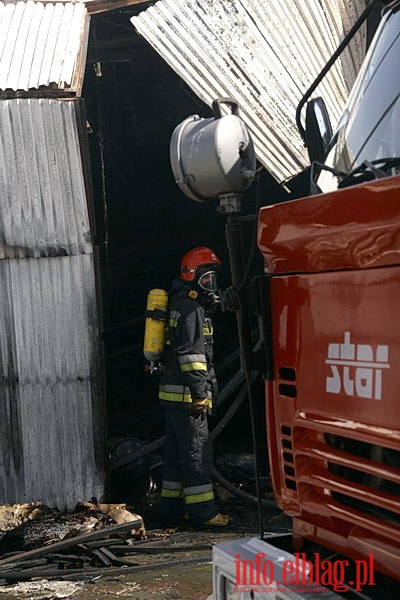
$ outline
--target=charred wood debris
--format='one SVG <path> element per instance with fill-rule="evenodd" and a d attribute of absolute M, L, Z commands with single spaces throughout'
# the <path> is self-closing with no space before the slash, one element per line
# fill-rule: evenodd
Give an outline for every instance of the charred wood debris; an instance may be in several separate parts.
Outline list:
<path fill-rule="evenodd" d="M 105 504 L 93 501 L 78 503 L 72 512 L 62 513 L 39 502 L 0 506 L 0 586 L 39 578 L 59 580 L 90 580 L 119 574 L 210 562 L 212 554 L 212 543 L 201 535 L 195 539 L 186 533 L 180 533 L 173 529 L 152 529 L 146 532 L 143 516 L 128 511 L 126 503 Z M 114 496 L 123 499 L 153 498 L 160 486 L 164 437 L 162 410 L 154 410 L 126 419 L 118 419 L 111 424 L 112 434 L 108 444 L 108 463 Z M 237 441 L 234 445 L 223 443 L 223 453 L 216 452 L 215 465 L 238 489 L 252 491 L 254 484 L 254 456 L 243 449 L 238 451 Z M 222 400 L 243 383 L 236 375 L 221 392 Z M 228 410 L 211 435 L 224 428 L 230 416 Z M 221 501 L 233 495 L 215 484 Z M 231 412 L 235 413 L 243 398 L 239 393 Z"/>
<path fill-rule="evenodd" d="M 175 567 L 191 563 L 211 562 L 211 544 L 197 544 L 195 549 L 201 553 L 193 556 L 193 544 L 188 545 L 187 540 L 173 530 L 147 532 L 142 517 L 127 510 L 126 504 L 104 504 L 93 502 L 79 502 L 72 513 L 61 513 L 40 503 L 33 503 L 0 506 L 0 586 L 38 578 L 45 579 L 90 581 L 102 577 L 114 577 L 118 575 L 167 567 Z"/>

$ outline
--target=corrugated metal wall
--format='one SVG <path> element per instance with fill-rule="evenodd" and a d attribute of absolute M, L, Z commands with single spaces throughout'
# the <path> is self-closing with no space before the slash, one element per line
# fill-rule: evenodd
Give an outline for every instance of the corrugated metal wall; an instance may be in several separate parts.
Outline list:
<path fill-rule="evenodd" d="M 0 154 L 0 257 L 18 258 L 88 253 L 92 251 L 82 170 L 81 157 L 75 122 L 75 102 L 61 102 L 42 99 L 5 100 L 0 103 L 1 119 L 1 142 L 5 152 Z"/>
<path fill-rule="evenodd" d="M 210 105 L 215 98 L 228 95 L 238 102 L 241 115 L 251 132 L 259 159 L 279 181 L 299 171 L 308 163 L 302 141 L 295 126 L 296 107 L 303 94 L 318 74 L 352 24 L 365 7 L 365 0 L 280 0 L 161 0 L 131 19 L 134 26 L 204 102 Z M 334 126 L 338 120 L 364 54 L 364 33 L 360 33 L 315 93 L 324 97 Z"/>
<path fill-rule="evenodd" d="M 79 88 L 81 83 L 82 75 L 79 71 L 85 67 L 86 46 L 85 39 L 88 24 L 85 4 L 78 2 L 60 2 L 54 3 L 29 1 L 0 2 L 0 90 L 24 90 L 37 89 L 42 86 L 69 90 Z"/>
<path fill-rule="evenodd" d="M 72 508 L 77 500 L 103 496 L 102 454 L 104 449 L 101 432 L 104 422 L 99 356 L 99 332 L 95 294 L 94 263 L 78 132 L 79 101 L 60 101 L 48 99 L 15 99 L 0 101 L 0 415 L 0 502 L 42 501 L 59 509 Z"/>

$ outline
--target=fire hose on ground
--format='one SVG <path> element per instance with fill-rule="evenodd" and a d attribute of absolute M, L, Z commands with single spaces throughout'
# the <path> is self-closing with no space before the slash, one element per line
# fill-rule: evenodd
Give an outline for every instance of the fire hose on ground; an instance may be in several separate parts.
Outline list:
<path fill-rule="evenodd" d="M 243 372 L 240 369 L 230 380 L 220 393 L 220 402 L 223 403 L 238 387 L 239 389 L 234 400 L 223 416 L 212 429 L 210 433 L 210 440 L 213 442 L 221 433 L 236 413 L 246 397 L 248 391 Z M 163 447 L 165 439 L 164 435 L 152 441 L 144 444 L 127 455 L 114 459 L 110 465 L 110 469 L 114 471 L 140 459 Z M 211 473 L 212 479 L 233 495 L 240 499 L 253 505 L 257 504 L 257 497 L 237 487 L 223 476 L 214 466 Z M 276 503 L 272 500 L 261 498 L 261 504 L 263 508 L 276 508 Z M 251 372 L 250 377 L 251 384 L 255 381 L 257 376 L 257 372 Z"/>

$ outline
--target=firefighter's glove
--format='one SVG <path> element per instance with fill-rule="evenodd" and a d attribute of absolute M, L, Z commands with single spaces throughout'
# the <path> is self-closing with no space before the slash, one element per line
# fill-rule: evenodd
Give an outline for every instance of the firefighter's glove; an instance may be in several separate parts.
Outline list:
<path fill-rule="evenodd" d="M 220 302 L 222 311 L 238 311 L 239 307 L 239 298 L 238 293 L 236 289 L 232 287 L 228 287 L 225 291 L 220 290 L 219 293 Z"/>
<path fill-rule="evenodd" d="M 209 404 L 209 399 L 207 398 L 203 398 L 205 399 L 194 399 L 192 402 L 190 414 L 194 417 L 196 418 L 203 415 L 207 415 L 208 408 Z"/>

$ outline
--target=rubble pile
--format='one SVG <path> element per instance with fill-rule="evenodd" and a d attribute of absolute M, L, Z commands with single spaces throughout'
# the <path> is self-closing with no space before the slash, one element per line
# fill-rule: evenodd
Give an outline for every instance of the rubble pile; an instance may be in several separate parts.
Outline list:
<path fill-rule="evenodd" d="M 0 507 L 0 581 L 3 585 L 13 581 L 30 579 L 34 577 L 57 578 L 82 577 L 82 570 L 90 576 L 96 573 L 98 567 L 124 566 L 128 564 L 132 567 L 132 562 L 128 562 L 114 554 L 114 549 L 120 555 L 129 550 L 131 543 L 147 538 L 142 517 L 127 510 L 125 504 L 101 504 L 94 502 L 80 502 L 72 513 L 61 513 L 40 503 L 33 503 L 17 505 L 5 505 Z"/>

